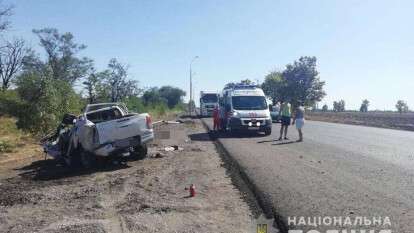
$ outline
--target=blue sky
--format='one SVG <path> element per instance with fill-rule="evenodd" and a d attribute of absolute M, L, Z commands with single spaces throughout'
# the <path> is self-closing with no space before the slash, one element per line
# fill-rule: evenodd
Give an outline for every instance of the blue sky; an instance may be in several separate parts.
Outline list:
<path fill-rule="evenodd" d="M 331 109 L 333 100 L 344 99 L 349 109 L 357 109 L 364 98 L 371 100 L 371 109 L 394 109 L 397 99 L 405 99 L 413 109 L 414 105 L 414 13 L 414 1 L 346 0 L 342 1 L 316 0 L 291 1 L 261 0 L 253 1 L 185 0 L 165 1 L 147 0 L 143 1 L 133 0 L 75 0 L 67 1 L 45 0 L 5 0 L 15 6 L 11 29 L 8 34 L 25 38 L 34 47 L 38 46 L 38 39 L 31 33 L 32 28 L 54 27 L 63 32 L 72 32 L 77 40 L 89 47 L 81 54 L 93 58 L 98 69 L 104 69 L 110 58 L 115 57 L 120 61 L 130 65 L 130 76 L 139 81 L 142 87 L 172 85 L 188 90 L 189 64 L 195 55 L 200 57 L 193 65 L 196 98 L 200 90 L 221 90 L 225 83 L 246 78 L 262 81 L 267 73 L 276 69 L 280 69 L 302 56 L 316 56 L 321 79 L 326 81 L 327 95 L 320 105 L 327 103 Z"/>

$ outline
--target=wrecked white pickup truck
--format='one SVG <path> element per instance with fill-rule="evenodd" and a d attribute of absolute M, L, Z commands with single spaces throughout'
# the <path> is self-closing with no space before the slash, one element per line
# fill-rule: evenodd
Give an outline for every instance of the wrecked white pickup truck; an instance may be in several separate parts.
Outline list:
<path fill-rule="evenodd" d="M 147 148 L 146 144 L 154 139 L 154 133 L 152 127 L 152 121 L 150 115 L 146 113 L 129 113 L 125 105 L 121 103 L 104 103 L 102 104 L 93 104 L 87 105 L 83 114 L 78 117 L 68 114 L 66 114 L 55 135 L 48 138 L 43 144 L 45 152 L 56 159 L 64 161 L 66 165 L 73 166 L 81 165 L 86 168 L 93 166 L 96 161 L 100 158 L 119 157 L 128 154 L 134 158 L 140 158 L 146 156 L 147 152 Z"/>

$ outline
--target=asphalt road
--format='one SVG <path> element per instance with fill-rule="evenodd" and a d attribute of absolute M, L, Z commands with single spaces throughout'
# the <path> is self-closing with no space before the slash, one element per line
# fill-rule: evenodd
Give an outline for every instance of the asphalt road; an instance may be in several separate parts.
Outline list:
<path fill-rule="evenodd" d="M 283 221 L 288 224 L 288 216 L 296 216 L 298 222 L 300 217 L 330 217 L 341 216 L 343 220 L 341 227 L 321 224 L 317 227 L 300 225 L 295 227 L 291 224 L 288 229 L 318 230 L 335 229 L 365 229 L 369 230 L 390 229 L 394 232 L 405 233 L 414 232 L 414 132 L 330 123 L 306 121 L 304 132 L 304 141 L 299 143 L 294 142 L 298 136 L 295 127 L 289 127 L 288 141 L 277 141 L 280 125 L 274 123 L 272 135 L 267 137 L 254 135 L 235 137 L 220 135 L 218 139 L 234 159 L 238 162 L 250 179 L 265 195 L 270 197 L 270 201 L 276 213 L 281 216 Z M 383 224 L 384 217 L 389 217 L 392 225 L 360 225 L 354 219 L 359 216 L 370 218 L 381 216 Z M 343 224 L 346 217 L 350 217 L 354 225 Z M 212 121 L 209 117 L 203 120 L 211 127 Z"/>

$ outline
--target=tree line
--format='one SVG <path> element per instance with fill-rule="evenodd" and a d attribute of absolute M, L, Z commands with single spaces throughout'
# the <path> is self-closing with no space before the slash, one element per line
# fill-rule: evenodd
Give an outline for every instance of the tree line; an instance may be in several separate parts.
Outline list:
<path fill-rule="evenodd" d="M 131 110 L 139 112 L 153 110 L 161 114 L 171 108 L 183 108 L 182 97 L 186 95 L 183 90 L 170 86 L 157 87 L 146 89 L 140 88 L 138 81 L 130 76 L 128 70 L 129 66 L 120 62 L 115 58 L 110 59 L 105 70 L 97 71 L 91 58 L 80 56 L 80 52 L 86 49 L 86 45 L 76 42 L 73 34 L 69 32 L 61 33 L 55 28 L 33 29 L 45 56 L 40 56 L 38 52 L 27 46 L 24 40 L 20 38 L 1 41 L 0 50 L 0 76 L 2 83 L 2 88 L 0 92 L 0 115 L 6 114 L 18 117 L 17 126 L 21 128 L 37 134 L 44 134 L 53 129 L 59 122 L 65 113 L 73 113 L 78 114 L 87 103 L 110 102 L 125 102 Z M 0 33 L 2 37 L 10 26 L 8 19 L 12 12 L 12 6 L 1 6 L 0 13 Z"/>
<path fill-rule="evenodd" d="M 326 94 L 323 88 L 326 82 L 320 80 L 318 72 L 316 68 L 316 57 L 310 57 L 306 56 L 300 58 L 292 63 L 287 65 L 283 71 L 273 71 L 266 75 L 264 81 L 261 86 L 266 95 L 271 98 L 273 103 L 277 103 L 283 101 L 288 101 L 294 106 L 302 105 L 303 106 L 316 108 L 316 104 L 321 101 Z M 346 111 L 344 99 L 333 102 L 332 111 L 337 112 L 342 112 Z M 408 104 L 403 100 L 398 100 L 395 106 L 397 111 L 400 113 L 404 113 L 409 111 Z M 368 112 L 370 103 L 368 99 L 363 99 L 359 111 L 362 112 Z M 321 110 L 325 112 L 330 110 L 329 109 L 328 105 L 324 104 Z M 246 83 L 246 80 L 241 81 Z M 226 85 L 231 85 L 231 83 Z"/>
<path fill-rule="evenodd" d="M 410 110 L 406 101 L 402 100 L 398 100 L 395 106 L 396 109 L 400 114 L 409 112 Z M 334 101 L 332 111 L 337 112 L 342 112 L 346 111 L 345 106 L 345 102 L 344 100 L 340 100 L 338 101 Z M 370 101 L 366 99 L 363 99 L 361 105 L 359 109 L 360 112 L 368 112 L 369 109 Z M 321 110 L 324 112 L 330 111 L 329 110 L 329 108 L 327 104 L 324 104 Z"/>

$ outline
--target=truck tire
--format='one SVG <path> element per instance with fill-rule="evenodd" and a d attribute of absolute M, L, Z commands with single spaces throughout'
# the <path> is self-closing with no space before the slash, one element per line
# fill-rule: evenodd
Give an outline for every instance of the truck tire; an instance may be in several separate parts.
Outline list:
<path fill-rule="evenodd" d="M 79 157 L 80 165 L 85 169 L 89 169 L 93 168 L 96 164 L 97 161 L 95 155 L 80 148 L 80 152 Z"/>
<path fill-rule="evenodd" d="M 230 128 L 229 131 L 230 135 L 236 137 L 241 135 L 242 131 L 240 129 L 234 128 Z"/>
<path fill-rule="evenodd" d="M 133 147 L 133 151 L 131 152 L 131 156 L 133 160 L 137 160 L 142 159 L 146 157 L 148 153 L 148 148 L 146 144 L 142 144 L 144 145 L 140 145 Z"/>
<path fill-rule="evenodd" d="M 73 145 L 74 144 L 70 144 L 67 150 L 69 150 L 64 158 L 64 161 L 67 167 L 69 167 L 72 169 L 77 169 L 80 165 L 80 149 L 79 147 L 75 149 Z"/>
<path fill-rule="evenodd" d="M 264 132 L 266 136 L 271 135 L 272 129 L 270 128 L 266 128 L 264 131 Z"/>

